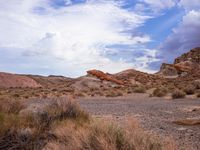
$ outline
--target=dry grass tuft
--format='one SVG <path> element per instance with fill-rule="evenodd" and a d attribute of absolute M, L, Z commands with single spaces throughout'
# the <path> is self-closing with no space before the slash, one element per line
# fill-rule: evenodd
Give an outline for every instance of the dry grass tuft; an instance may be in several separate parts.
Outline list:
<path fill-rule="evenodd" d="M 79 118 L 87 120 L 89 119 L 89 117 L 88 113 L 87 113 L 81 109 L 79 105 L 74 101 L 70 99 L 70 100 L 63 99 L 59 98 L 61 99 L 56 99 L 53 105 L 50 105 L 50 106 L 46 108 L 47 113 L 51 118 L 55 118 L 61 120 L 68 118 L 77 119 Z"/>
<path fill-rule="evenodd" d="M 61 123 L 53 128 L 52 127 L 53 134 L 57 141 L 51 141 L 45 146 L 44 150 L 55 149 L 85 149 L 92 150 L 96 149 L 117 150 L 132 150 L 136 149 L 149 150 L 159 150 L 164 149 L 169 146 L 171 150 L 175 149 L 175 148 L 171 141 L 167 144 L 163 142 L 158 138 L 143 131 L 135 122 L 131 122 L 124 128 L 117 126 L 114 124 L 109 124 L 100 120 L 94 120 L 89 124 L 81 126 L 77 126 L 74 122 L 70 121 Z"/>
<path fill-rule="evenodd" d="M 175 99 L 180 98 L 184 98 L 186 95 L 183 91 L 179 90 L 175 90 L 172 94 L 172 98 Z"/>

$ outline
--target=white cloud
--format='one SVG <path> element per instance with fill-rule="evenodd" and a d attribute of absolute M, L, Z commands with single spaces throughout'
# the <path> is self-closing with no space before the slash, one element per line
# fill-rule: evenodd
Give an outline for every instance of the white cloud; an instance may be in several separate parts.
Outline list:
<path fill-rule="evenodd" d="M 73 74 L 75 75 L 83 74 L 87 70 L 93 68 L 101 69 L 105 71 L 114 72 L 129 68 L 134 65 L 132 63 L 128 63 L 124 60 L 114 61 L 102 55 L 102 53 L 107 45 L 123 44 L 130 45 L 136 45 L 139 43 L 145 43 L 150 41 L 149 36 L 134 36 L 129 32 L 124 32 L 128 30 L 133 30 L 142 25 L 148 17 L 135 14 L 135 13 L 121 8 L 119 3 L 115 2 L 114 0 L 108 1 L 94 1 L 90 0 L 83 4 L 71 5 L 67 7 L 62 7 L 58 9 L 54 9 L 48 5 L 48 0 L 36 0 L 32 1 L 22 0 L 12 0 L 14 1 L 0 0 L 0 47 L 13 49 L 13 53 L 16 53 L 14 49 L 20 49 L 20 53 L 25 57 L 31 56 L 31 62 L 32 60 L 30 67 L 36 68 L 42 65 L 66 74 L 68 74 L 70 68 L 72 73 L 74 69 L 81 70 Z M 26 59 L 24 63 L 30 63 L 30 60 Z M 23 60 L 22 58 L 17 57 L 15 58 Z M 65 1 L 69 4 L 70 1 Z"/>
<path fill-rule="evenodd" d="M 153 49 L 144 49 L 143 52 L 144 50 L 144 55 L 140 57 L 136 58 L 135 57 L 135 62 L 137 62 L 135 67 L 136 69 L 140 69 L 140 70 L 145 72 L 154 73 L 158 71 L 156 70 L 152 70 L 154 69 L 150 70 L 149 67 L 149 63 L 157 62 L 161 60 L 157 58 L 156 59 L 157 54 L 157 50 Z"/>
<path fill-rule="evenodd" d="M 200 1 L 198 0 L 180 0 L 179 5 L 178 3 L 179 6 L 184 8 L 185 9 L 189 11 L 190 10 L 199 10 L 200 8 Z"/>
<path fill-rule="evenodd" d="M 176 0 L 140 0 L 138 1 L 144 4 L 147 4 L 150 8 L 152 12 L 158 12 L 162 10 L 168 9 L 174 7 L 176 4 Z M 144 7 L 140 4 L 138 4 L 137 7 L 142 8 Z"/>
<path fill-rule="evenodd" d="M 191 10 L 193 11 L 189 11 L 183 18 L 182 21 L 177 27 L 173 29 L 173 32 L 160 47 L 161 52 L 161 56 L 164 57 L 164 61 L 167 62 L 171 61 L 171 63 L 173 59 L 183 53 L 193 48 L 198 47 L 200 46 L 200 23 L 200 11 Z"/>
<path fill-rule="evenodd" d="M 73 3 L 72 2 L 71 0 L 65 0 L 65 5 L 69 5 Z"/>

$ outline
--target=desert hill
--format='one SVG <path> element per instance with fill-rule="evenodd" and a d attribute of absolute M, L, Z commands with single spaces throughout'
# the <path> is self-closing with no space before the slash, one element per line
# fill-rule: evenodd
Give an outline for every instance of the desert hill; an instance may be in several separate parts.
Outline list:
<path fill-rule="evenodd" d="M 132 69 L 126 70 L 115 74 L 105 73 L 99 70 L 91 70 L 87 71 L 87 75 L 77 78 L 70 78 L 62 76 L 54 76 L 52 75 L 47 77 L 43 76 L 33 75 L 20 75 L 5 73 L 0 73 L 0 87 L 5 89 L 4 91 L 0 91 L 3 95 L 11 93 L 14 93 L 10 95 L 16 95 L 26 97 L 57 97 L 64 96 L 69 94 L 75 96 L 119 96 L 128 94 L 136 92 L 140 93 L 149 90 L 161 87 L 166 87 L 170 93 L 175 89 L 179 89 L 183 90 L 187 87 L 192 85 L 195 82 L 199 82 L 200 76 L 200 48 L 195 48 L 175 59 L 174 64 L 168 64 L 164 63 L 162 64 L 159 72 L 154 74 L 150 74 L 142 72 Z"/>
<path fill-rule="evenodd" d="M 32 79 L 27 76 L 23 75 L 19 75 L 8 73 L 0 72 L 0 87 L 3 88 L 18 87 L 24 88 L 26 87 L 30 87 L 37 88 L 42 86 L 39 83 Z"/>

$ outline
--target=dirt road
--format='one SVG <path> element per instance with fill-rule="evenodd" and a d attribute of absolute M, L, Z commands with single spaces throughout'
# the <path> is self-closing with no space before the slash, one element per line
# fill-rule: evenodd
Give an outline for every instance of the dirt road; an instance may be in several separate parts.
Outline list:
<path fill-rule="evenodd" d="M 129 117 L 133 117 L 138 119 L 143 128 L 156 133 L 159 135 L 166 137 L 172 137 L 178 143 L 178 147 L 181 149 L 187 146 L 192 147 L 189 149 L 200 150 L 200 125 L 186 126 L 174 124 L 173 121 L 181 119 L 192 118 L 200 118 L 200 99 L 183 99 L 169 100 L 161 98 L 150 98 L 146 95 L 142 94 L 135 94 L 133 95 L 124 97 L 112 98 L 84 98 L 77 100 L 83 108 L 88 111 L 91 115 L 95 116 L 104 117 L 108 117 L 113 118 L 118 121 L 118 123 L 123 125 L 123 119 Z"/>

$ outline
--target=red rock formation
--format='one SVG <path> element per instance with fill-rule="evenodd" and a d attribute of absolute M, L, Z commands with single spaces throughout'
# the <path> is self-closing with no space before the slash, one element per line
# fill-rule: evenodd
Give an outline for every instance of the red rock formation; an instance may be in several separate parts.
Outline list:
<path fill-rule="evenodd" d="M 188 66 L 185 66 L 181 64 L 173 64 L 175 65 L 172 64 L 173 67 L 176 68 L 177 71 L 180 72 L 191 72 L 192 70 L 192 68 Z"/>
<path fill-rule="evenodd" d="M 124 83 L 123 81 L 119 80 L 112 75 L 107 73 L 101 72 L 103 71 L 95 70 L 90 70 L 86 72 L 90 75 L 92 75 L 100 79 L 100 80 L 104 80 L 108 81 L 121 85 L 125 84 Z"/>

